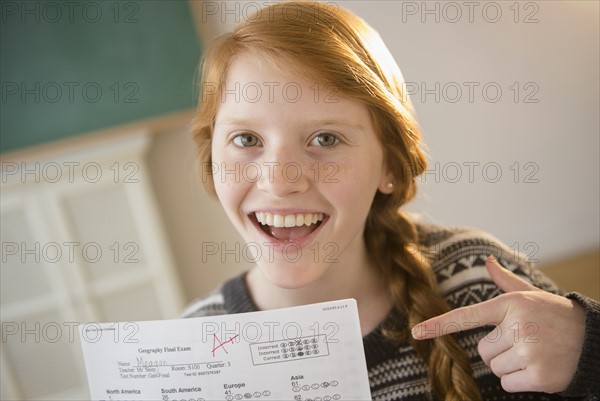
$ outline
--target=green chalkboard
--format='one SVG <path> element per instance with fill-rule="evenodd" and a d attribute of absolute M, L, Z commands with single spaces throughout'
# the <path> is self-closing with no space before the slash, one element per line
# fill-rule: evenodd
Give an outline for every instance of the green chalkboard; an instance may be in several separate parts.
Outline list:
<path fill-rule="evenodd" d="M 188 2 L 183 0 L 101 1 L 2 1 L 0 3 L 1 18 L 0 43 L 1 102 L 0 117 L 0 153 L 80 134 L 103 128 L 193 107 L 195 103 L 193 85 L 201 50 Z"/>

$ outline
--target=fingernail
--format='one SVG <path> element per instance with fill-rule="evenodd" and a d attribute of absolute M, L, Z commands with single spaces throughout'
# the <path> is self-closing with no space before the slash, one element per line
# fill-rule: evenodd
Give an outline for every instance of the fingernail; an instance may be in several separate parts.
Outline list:
<path fill-rule="evenodd" d="M 492 263 L 497 263 L 497 262 L 496 258 L 492 255 L 489 255 L 487 259 L 487 261 L 491 262 Z"/>
<path fill-rule="evenodd" d="M 419 333 L 421 330 L 421 326 L 419 325 L 417 325 L 413 327 L 411 331 L 411 334 L 414 339 L 420 339 Z"/>

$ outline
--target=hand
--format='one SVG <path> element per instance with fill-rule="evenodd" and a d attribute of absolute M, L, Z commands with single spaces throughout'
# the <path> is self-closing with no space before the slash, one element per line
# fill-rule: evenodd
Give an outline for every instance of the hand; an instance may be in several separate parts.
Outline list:
<path fill-rule="evenodd" d="M 412 330 L 413 337 L 418 340 L 431 338 L 490 324 L 497 326 L 478 343 L 478 350 L 482 359 L 501 380 L 502 389 L 509 392 L 536 391 L 550 393 L 560 392 L 566 389 L 570 383 L 576 370 L 583 343 L 585 327 L 585 311 L 579 304 L 564 297 L 549 293 L 535 287 L 500 265 L 491 255 L 486 262 L 486 267 L 492 279 L 505 293 L 485 302 L 456 309 L 418 324 Z"/>

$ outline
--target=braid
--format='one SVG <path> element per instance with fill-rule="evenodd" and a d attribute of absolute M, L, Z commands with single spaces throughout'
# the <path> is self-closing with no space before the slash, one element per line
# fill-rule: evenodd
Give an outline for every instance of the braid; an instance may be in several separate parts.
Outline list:
<path fill-rule="evenodd" d="M 410 246 L 417 243 L 418 237 L 414 224 L 399 211 L 391 207 L 389 199 L 378 193 L 368 218 L 365 231 L 365 240 L 369 253 L 389 284 L 388 288 L 397 311 L 408 318 L 409 328 L 421 321 L 449 311 L 450 307 L 438 291 L 436 281 L 433 272 L 421 253 Z M 447 335 L 431 340 L 415 340 L 410 337 L 410 342 L 417 352 L 428 364 L 428 376 L 434 398 L 452 401 L 468 400 L 472 401 L 481 400 L 481 396 L 472 376 L 470 362 L 465 352 L 451 335 Z M 398 341 L 406 338 L 406 329 L 395 321 L 383 331 L 387 338 Z"/>

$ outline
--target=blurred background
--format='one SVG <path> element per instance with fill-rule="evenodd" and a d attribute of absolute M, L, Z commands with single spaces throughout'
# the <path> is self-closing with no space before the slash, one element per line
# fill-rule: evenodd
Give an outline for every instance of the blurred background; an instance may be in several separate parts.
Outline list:
<path fill-rule="evenodd" d="M 88 394 L 77 329 L 78 323 L 176 318 L 186 304 L 251 266 L 242 243 L 218 203 L 203 193 L 195 164 L 195 148 L 188 130 L 196 102 L 197 66 L 203 50 L 216 37 L 270 2 L 252 1 L 108 1 L 1 1 L 1 91 L 0 132 L 1 192 L 1 396 L 2 400 L 85 399 Z M 420 193 L 409 209 L 438 224 L 481 227 L 535 264 L 567 291 L 576 290 L 600 299 L 599 3 L 592 1 L 476 2 L 332 1 L 323 6 L 349 8 L 379 30 L 403 72 L 424 133 L 431 164 L 420 185 Z"/>

